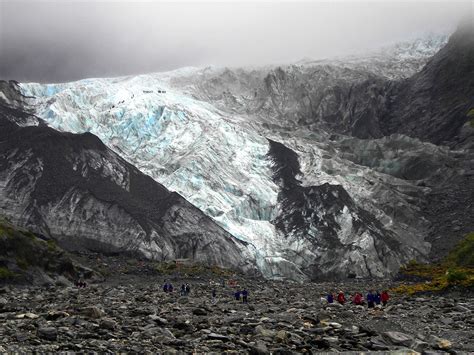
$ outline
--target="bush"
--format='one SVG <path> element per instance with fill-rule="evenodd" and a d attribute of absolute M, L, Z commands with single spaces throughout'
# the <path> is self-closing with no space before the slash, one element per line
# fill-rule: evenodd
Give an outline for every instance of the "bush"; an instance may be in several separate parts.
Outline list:
<path fill-rule="evenodd" d="M 0 280 L 4 280 L 11 279 L 17 276 L 17 275 L 8 269 L 9 268 L 4 267 L 0 267 Z"/>
<path fill-rule="evenodd" d="M 468 277 L 467 273 L 461 270 L 450 268 L 447 272 L 447 279 L 449 283 L 455 283 L 461 281 L 466 280 Z"/>
<path fill-rule="evenodd" d="M 446 259 L 446 263 L 450 265 L 457 266 L 470 267 L 474 267 L 474 233 L 469 233 L 449 254 Z"/>

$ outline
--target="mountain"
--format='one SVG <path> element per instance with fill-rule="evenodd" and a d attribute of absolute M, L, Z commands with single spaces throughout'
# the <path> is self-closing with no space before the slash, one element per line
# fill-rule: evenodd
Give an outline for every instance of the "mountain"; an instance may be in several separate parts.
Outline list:
<path fill-rule="evenodd" d="M 150 177 L 145 175 L 108 148 L 92 133 L 75 134 L 57 131 L 47 126 L 39 119 L 17 107 L 11 107 L 12 102 L 19 102 L 23 99 L 14 82 L 4 83 L 2 92 L 14 96 L 15 100 L 3 100 L 0 110 L 0 213 L 16 224 L 28 228 L 34 232 L 54 238 L 62 246 L 70 250 L 87 249 L 106 253 L 127 252 L 158 260 L 182 258 L 189 258 L 203 263 L 251 271 L 253 267 L 244 243 L 234 238 L 176 192 L 171 192 Z M 19 121 L 30 124 L 36 121 L 37 125 L 18 125 Z M 20 117 L 20 121 L 11 118 Z"/>
<path fill-rule="evenodd" d="M 242 241 L 264 275 L 273 278 L 312 279 L 345 277 L 350 274 L 365 277 L 382 277 L 394 274 L 400 265 L 412 259 L 422 260 L 445 253 L 449 244 L 474 229 L 474 222 L 468 211 L 472 198 L 472 128 L 468 122 L 467 112 L 472 105 L 472 29 L 460 28 L 439 52 L 443 40 L 418 51 L 419 45 L 403 45 L 374 58 L 314 62 L 276 67 L 250 68 L 186 68 L 171 72 L 109 79 L 89 79 L 63 84 L 20 84 L 23 94 L 35 98 L 29 100 L 37 115 L 49 125 L 61 131 L 96 134 L 111 149 L 170 190 L 178 192 L 235 237 Z"/>

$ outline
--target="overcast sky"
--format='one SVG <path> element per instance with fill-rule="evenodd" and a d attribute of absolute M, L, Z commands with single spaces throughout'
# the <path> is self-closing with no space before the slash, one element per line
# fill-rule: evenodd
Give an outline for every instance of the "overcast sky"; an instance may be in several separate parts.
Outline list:
<path fill-rule="evenodd" d="M 294 62 L 306 57 L 323 58 L 363 51 L 430 33 L 451 33 L 463 16 L 473 12 L 473 1 L 418 2 L 414 1 L 396 2 L 368 1 L 324 2 L 309 1 L 303 2 L 178 2 L 170 3 L 162 2 L 60 1 L 52 2 L 40 1 L 0 0 L 0 78 L 24 81 L 57 82 L 83 78 L 125 75 L 169 70 L 185 66 L 202 66 L 211 65 L 228 66 L 257 65 Z"/>

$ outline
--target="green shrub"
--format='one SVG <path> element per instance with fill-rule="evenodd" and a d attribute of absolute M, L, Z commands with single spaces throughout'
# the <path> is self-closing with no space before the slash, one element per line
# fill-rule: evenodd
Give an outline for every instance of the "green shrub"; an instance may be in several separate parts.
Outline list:
<path fill-rule="evenodd" d="M 0 280 L 12 279 L 12 278 L 16 277 L 16 274 L 9 270 L 8 268 L 4 267 L 0 267 Z"/>
<path fill-rule="evenodd" d="M 447 271 L 447 279 L 449 283 L 455 283 L 457 282 L 466 280 L 468 277 L 467 273 L 464 271 L 452 268 Z"/>
<path fill-rule="evenodd" d="M 454 249 L 449 253 L 445 260 L 446 264 L 451 266 L 474 267 L 474 233 L 468 233 L 462 241 L 458 243 Z"/>

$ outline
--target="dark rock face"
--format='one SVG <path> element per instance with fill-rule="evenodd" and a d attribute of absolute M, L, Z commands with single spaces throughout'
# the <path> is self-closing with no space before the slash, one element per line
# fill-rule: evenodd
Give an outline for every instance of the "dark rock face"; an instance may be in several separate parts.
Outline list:
<path fill-rule="evenodd" d="M 324 129 L 365 139 L 370 138 L 378 138 L 398 133 L 436 144 L 460 145 L 467 139 L 461 133 L 462 128 L 468 120 L 467 112 L 474 106 L 474 31 L 472 23 L 461 26 L 451 37 L 447 45 L 432 58 L 421 71 L 402 81 L 391 81 L 366 73 L 355 72 L 348 69 L 345 75 L 338 74 L 330 80 L 315 77 L 315 73 L 321 72 L 324 68 L 317 68 L 311 75 L 304 71 L 276 69 L 265 78 L 265 96 L 271 97 L 275 110 L 286 120 L 292 122 L 297 121 L 299 125 L 305 125 L 314 130 Z"/>
<path fill-rule="evenodd" d="M 92 249 L 108 253 L 121 251 L 141 254 L 154 259 L 188 258 L 206 263 L 244 269 L 253 269 L 245 253 L 245 244 L 235 239 L 178 194 L 172 192 L 139 171 L 110 150 L 95 136 L 89 133 L 81 134 L 61 133 L 43 125 L 21 127 L 10 117 L 31 118 L 27 111 L 1 104 L 0 114 L 0 214 L 7 216 L 15 223 L 38 233 L 53 237 L 62 245 L 70 249 Z"/>
<path fill-rule="evenodd" d="M 450 39 L 447 45 L 429 61 L 425 67 L 420 72 L 405 80 L 398 82 L 389 82 L 381 80 L 367 81 L 350 88 L 340 106 L 338 122 L 345 122 L 344 127 L 339 127 L 343 133 L 347 133 L 360 138 L 374 138 L 399 133 L 436 144 L 449 144 L 454 145 L 462 143 L 459 136 L 462 127 L 468 119 L 467 113 L 474 103 L 474 32 L 472 24 L 460 28 Z M 322 120 L 329 121 L 332 117 L 324 116 Z"/>
<path fill-rule="evenodd" d="M 327 183 L 319 186 L 303 186 L 297 178 L 301 173 L 297 154 L 280 143 L 270 140 L 269 158 L 273 161 L 274 180 L 281 188 L 278 198 L 280 206 L 280 213 L 273 222 L 278 229 L 290 240 L 303 240 L 309 243 L 309 248 L 315 253 L 315 259 L 307 264 L 303 270 L 313 279 L 344 277 L 348 275 L 371 276 L 379 277 L 398 268 L 409 256 L 414 257 L 418 252 L 414 250 L 410 251 L 397 240 L 394 233 L 384 228 L 382 224 L 369 212 L 357 205 L 341 185 L 332 185 Z"/>

